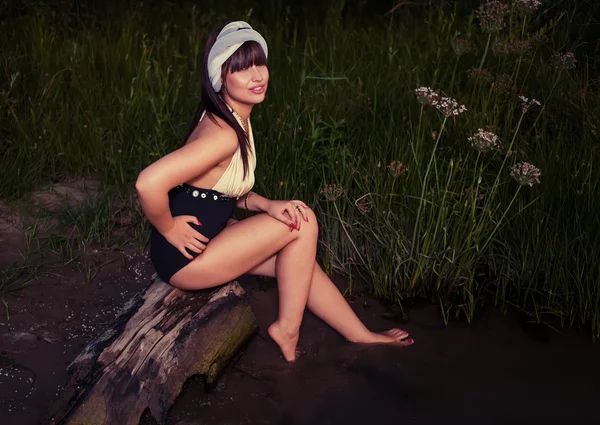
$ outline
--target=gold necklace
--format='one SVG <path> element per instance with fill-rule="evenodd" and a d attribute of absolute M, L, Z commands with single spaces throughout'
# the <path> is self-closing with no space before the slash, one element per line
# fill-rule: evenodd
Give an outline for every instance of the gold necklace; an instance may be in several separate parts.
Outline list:
<path fill-rule="evenodd" d="M 248 137 L 249 131 L 246 124 L 241 117 L 241 116 L 234 111 L 232 111 L 233 113 L 239 120 L 242 124 L 243 129 Z"/>
<path fill-rule="evenodd" d="M 242 127 L 247 136 L 249 137 L 249 131 L 247 128 L 246 124 L 241 117 L 232 107 L 225 102 L 223 98 L 219 95 L 219 97 L 223 103 L 225 103 L 231 111 L 234 116 L 238 118 L 242 125 Z"/>
<path fill-rule="evenodd" d="M 246 125 L 241 117 L 236 111 L 232 109 L 232 113 L 238 118 L 242 125 L 243 129 L 247 136 L 248 136 L 248 132 L 249 133 L 247 128 Z"/>

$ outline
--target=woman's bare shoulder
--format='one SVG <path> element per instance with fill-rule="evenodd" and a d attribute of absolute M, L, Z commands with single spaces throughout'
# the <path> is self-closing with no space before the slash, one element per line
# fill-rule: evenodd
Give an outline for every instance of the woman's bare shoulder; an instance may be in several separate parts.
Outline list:
<path fill-rule="evenodd" d="M 198 124 L 190 136 L 186 144 L 193 143 L 211 144 L 215 143 L 231 145 L 238 145 L 237 132 L 225 121 L 221 118 L 207 112 L 203 118 Z M 210 118 L 213 118 L 215 122 Z"/>
<path fill-rule="evenodd" d="M 221 126 L 213 125 L 203 125 L 199 128 L 195 129 L 185 145 L 161 158 L 144 169 L 137 178 L 139 186 L 150 186 L 165 191 L 202 174 L 233 155 L 239 145 L 236 132 L 224 121 Z"/>

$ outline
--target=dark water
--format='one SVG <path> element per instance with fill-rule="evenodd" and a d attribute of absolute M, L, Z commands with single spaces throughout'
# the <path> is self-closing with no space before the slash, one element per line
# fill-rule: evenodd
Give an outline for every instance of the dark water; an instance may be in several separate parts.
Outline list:
<path fill-rule="evenodd" d="M 559 334 L 546 327 L 525 326 L 513 315 L 506 316 L 491 308 L 472 326 L 457 322 L 445 328 L 435 306 L 418 306 L 411 309 L 409 323 L 402 325 L 416 341 L 412 347 L 360 346 L 345 342 L 342 337 L 310 313 L 306 315 L 300 338 L 302 353 L 296 364 L 288 366 L 266 334 L 267 327 L 276 318 L 277 294 L 272 285 L 262 291 L 257 284 L 243 285 L 249 290 L 260 328 L 259 332 L 223 375 L 216 388 L 207 394 L 200 379 L 191 379 L 169 413 L 168 424 L 279 424 L 283 425 L 356 424 L 600 424 L 597 406 L 600 401 L 600 344 L 592 344 L 589 337 L 572 331 Z M 386 311 L 379 303 L 369 298 L 357 297 L 352 305 L 363 321 L 373 330 L 383 330 L 400 324 L 384 318 Z"/>
<path fill-rule="evenodd" d="M 393 317 L 380 303 L 368 297 L 356 296 L 350 305 L 370 329 L 381 330 L 399 326 L 408 330 L 416 342 L 412 347 L 362 346 L 345 342 L 340 335 L 307 311 L 300 336 L 301 355 L 295 364 L 287 364 L 265 330 L 276 319 L 278 298 L 274 280 L 262 283 L 246 275 L 240 281 L 249 294 L 260 330 L 232 362 L 211 392 L 207 393 L 201 378 L 191 378 L 169 412 L 167 425 L 231 424 L 321 425 L 329 424 L 600 424 L 600 344 L 591 342 L 590 337 L 567 329 L 560 335 L 549 328 L 525 324 L 515 315 L 503 316 L 497 309 L 486 310 L 470 327 L 460 321 L 444 327 L 437 306 L 419 305 L 410 309 L 408 323 L 402 324 L 386 317 Z M 66 379 L 66 367 L 95 335 L 107 327 L 122 304 L 146 285 L 152 272 L 138 264 L 130 273 L 114 270 L 100 277 L 107 286 L 91 285 L 76 276 L 69 280 L 45 281 L 43 293 L 35 285 L 23 291 L 23 298 L 11 298 L 11 327 L 0 334 L 0 425 L 41 425 L 47 409 L 57 398 Z M 7 344 L 2 335 L 24 336 L 16 343 Z M 154 422 L 144 417 L 141 423 L 147 425 Z M 342 287 L 344 280 L 334 278 Z"/>

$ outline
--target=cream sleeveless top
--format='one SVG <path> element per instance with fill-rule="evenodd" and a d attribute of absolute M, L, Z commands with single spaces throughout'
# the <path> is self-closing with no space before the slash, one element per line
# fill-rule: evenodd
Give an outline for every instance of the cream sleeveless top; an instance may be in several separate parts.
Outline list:
<path fill-rule="evenodd" d="M 248 153 L 249 168 L 247 177 L 243 180 L 244 173 L 240 147 L 237 148 L 226 170 L 212 189 L 228 196 L 234 197 L 238 199 L 244 194 L 250 191 L 255 182 L 254 170 L 256 169 L 256 161 L 255 148 L 251 123 L 248 118 L 249 140 L 251 147 Z M 243 128 L 243 122 L 233 115 Z M 199 121 L 202 120 L 206 112 L 205 109 Z"/>

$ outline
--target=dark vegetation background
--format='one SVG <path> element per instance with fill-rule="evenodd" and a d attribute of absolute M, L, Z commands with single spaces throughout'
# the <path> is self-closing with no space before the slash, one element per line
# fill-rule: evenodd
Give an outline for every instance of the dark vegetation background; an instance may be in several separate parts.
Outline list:
<path fill-rule="evenodd" d="M 534 321 L 554 326 L 575 325 L 591 331 L 592 338 L 600 337 L 600 237 L 598 217 L 599 34 L 599 7 L 596 1 L 544 1 L 537 11 L 524 17 L 513 8 L 505 17 L 507 27 L 489 37 L 481 28 L 475 11 L 483 2 L 287 1 L 170 1 L 4 1 L 0 8 L 0 129 L 0 192 L 5 201 L 14 202 L 35 189 L 69 176 L 97 175 L 103 185 L 103 195 L 69 217 L 78 232 L 70 238 L 48 228 L 45 237 L 31 235 L 43 248 L 61 254 L 66 262 L 88 243 L 113 244 L 121 225 L 143 250 L 150 231 L 131 189 L 139 171 L 180 144 L 198 102 L 201 55 L 207 33 L 228 19 L 248 20 L 269 42 L 271 79 L 267 101 L 256 107 L 252 117 L 258 152 L 257 183 L 254 190 L 272 199 L 303 199 L 319 213 L 321 229 L 319 258 L 326 268 L 347 275 L 351 294 L 354 274 L 367 279 L 376 296 L 396 304 L 423 297 L 439 304 L 445 318 L 460 317 L 470 321 L 485 302 L 524 312 Z M 445 120 L 434 108 L 420 107 L 413 90 L 421 86 L 431 87 L 467 106 L 466 113 Z M 496 133 L 502 142 L 502 150 L 480 155 L 467 141 L 480 127 Z M 510 166 L 529 161 L 542 171 L 540 185 L 523 187 L 509 177 Z M 3 268 L 2 291 L 15 291 L 24 281 L 14 267 Z M 552 59 L 556 53 L 573 52 L 577 60 L 574 69 L 558 69 Z M 526 52 L 501 53 L 495 46 L 518 41 L 532 43 Z M 472 41 L 474 49 L 458 57 L 451 45 L 457 38 Z M 542 106 L 522 114 L 518 94 L 541 101 Z M 546 35 L 546 42 L 534 44 L 536 33 Z M 489 78 L 477 78 L 479 67 L 489 73 Z"/>

